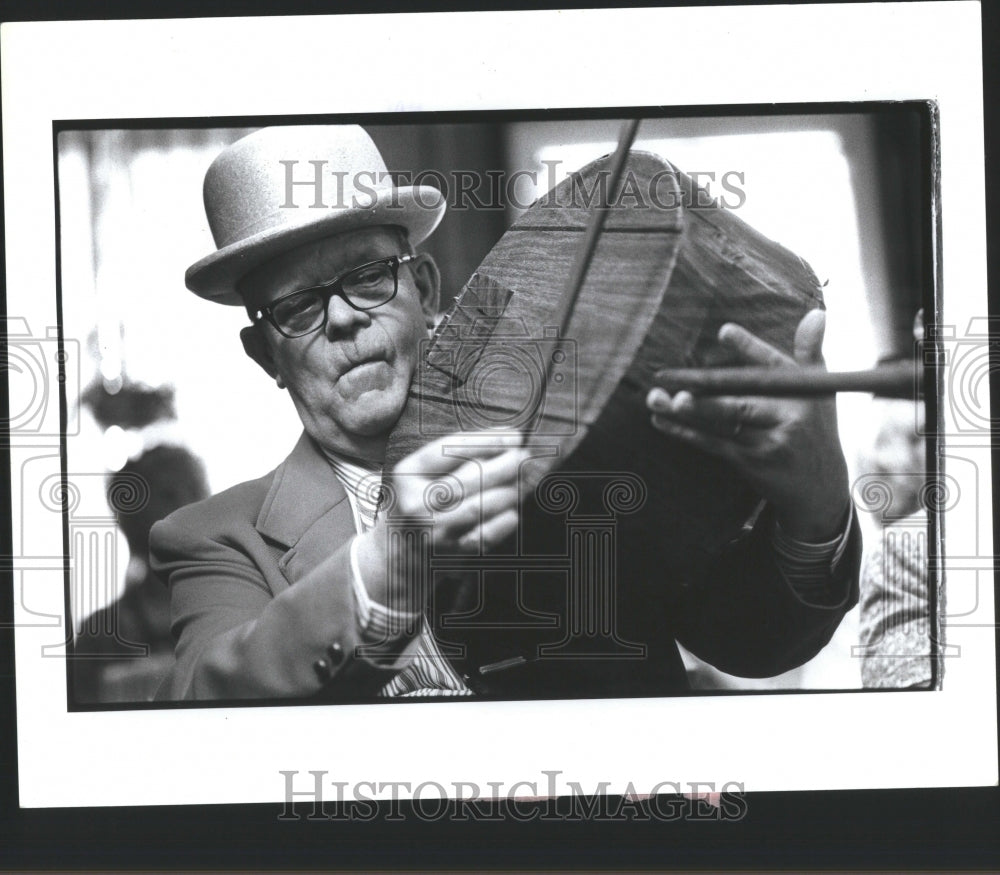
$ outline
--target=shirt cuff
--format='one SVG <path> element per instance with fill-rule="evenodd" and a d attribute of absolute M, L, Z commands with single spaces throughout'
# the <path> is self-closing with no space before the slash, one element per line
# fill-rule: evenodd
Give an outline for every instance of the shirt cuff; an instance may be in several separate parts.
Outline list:
<path fill-rule="evenodd" d="M 357 628 L 359 636 L 366 646 L 366 653 L 373 654 L 379 647 L 384 647 L 385 656 L 394 658 L 399 655 L 401 639 L 414 637 L 420 630 L 422 614 L 392 610 L 376 601 L 370 597 L 361 575 L 357 554 L 358 537 L 352 540 L 349 551 L 352 587 L 355 601 Z"/>
<path fill-rule="evenodd" d="M 797 597 L 808 605 L 826 607 L 838 607 L 843 601 L 842 587 L 834 582 L 834 573 L 846 549 L 854 521 L 854 503 L 849 501 L 849 511 L 840 534 L 832 540 L 820 543 L 803 542 L 793 538 L 784 533 L 777 521 L 774 522 L 773 545 L 779 570 Z"/>

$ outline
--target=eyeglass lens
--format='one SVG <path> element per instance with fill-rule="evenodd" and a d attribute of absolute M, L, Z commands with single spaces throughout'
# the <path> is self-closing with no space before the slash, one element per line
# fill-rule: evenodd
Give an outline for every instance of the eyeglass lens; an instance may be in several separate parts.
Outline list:
<path fill-rule="evenodd" d="M 354 307 L 365 310 L 374 308 L 390 300 L 396 291 L 394 262 L 384 261 L 364 265 L 348 273 L 330 287 L 318 287 L 301 291 L 279 302 L 272 311 L 273 316 L 282 329 L 293 334 L 306 333 L 316 328 L 323 322 L 329 296 L 339 289 Z"/>

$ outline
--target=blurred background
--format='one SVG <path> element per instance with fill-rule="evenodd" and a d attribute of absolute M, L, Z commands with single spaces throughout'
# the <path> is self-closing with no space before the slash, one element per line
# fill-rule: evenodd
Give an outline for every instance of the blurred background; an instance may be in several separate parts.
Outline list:
<path fill-rule="evenodd" d="M 76 597 L 72 606 L 78 649 L 90 646 L 116 622 L 161 598 L 132 634 L 170 661 L 162 591 L 145 564 L 143 531 L 176 506 L 268 472 L 287 455 L 301 430 L 290 401 L 243 353 L 237 333 L 248 321 L 242 309 L 211 304 L 186 291 L 182 275 L 188 266 L 215 249 L 200 200 L 203 175 L 219 150 L 255 128 L 61 131 L 57 140 L 63 335 L 81 342 L 81 397 L 69 397 L 69 472 L 105 472 L 104 482 L 89 477 L 88 488 L 110 490 L 115 477 L 140 468 L 156 492 L 142 518 L 109 504 L 119 524 L 115 586 Z M 928 189 L 925 120 L 917 110 L 901 106 L 876 112 L 646 119 L 634 147 L 655 151 L 687 173 L 738 216 L 809 262 L 824 285 L 829 322 L 823 351 L 831 370 L 859 369 L 914 354 L 913 322 L 923 303 Z M 522 209 L 569 173 L 614 148 L 621 120 L 590 120 L 366 125 L 394 175 L 444 189 L 451 209 L 425 246 L 442 268 L 446 306 Z M 840 430 L 853 482 L 872 474 L 894 475 L 893 516 L 917 510 L 925 471 L 922 409 L 912 402 L 876 400 L 864 395 L 839 396 Z M 690 657 L 691 682 L 698 688 L 860 688 L 860 660 L 850 654 L 858 638 L 858 609 L 848 616 L 831 645 L 809 665 L 776 679 L 746 681 L 730 678 Z M 162 670 L 162 664 L 136 680 L 140 660 L 109 652 L 106 659 L 89 660 L 77 687 L 80 701 L 126 701 L 148 698 Z M 874 543 L 886 518 L 885 507 L 860 511 L 867 544 Z"/>

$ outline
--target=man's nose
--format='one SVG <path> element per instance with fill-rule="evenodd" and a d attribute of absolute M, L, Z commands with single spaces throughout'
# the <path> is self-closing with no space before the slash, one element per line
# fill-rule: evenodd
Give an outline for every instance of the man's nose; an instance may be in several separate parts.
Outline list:
<path fill-rule="evenodd" d="M 340 295 L 332 295 L 327 307 L 327 320 L 326 331 L 329 336 L 339 336 L 370 324 L 371 318 L 367 312 L 354 309 Z"/>

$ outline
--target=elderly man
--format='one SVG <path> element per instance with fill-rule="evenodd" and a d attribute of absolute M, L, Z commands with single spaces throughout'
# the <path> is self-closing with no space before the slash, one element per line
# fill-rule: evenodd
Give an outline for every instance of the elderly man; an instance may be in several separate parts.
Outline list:
<path fill-rule="evenodd" d="M 187 286 L 208 300 L 245 306 L 253 323 L 240 333 L 246 352 L 291 398 L 305 431 L 289 457 L 271 473 L 177 512 L 154 528 L 151 539 L 153 565 L 170 585 L 177 663 L 158 696 L 169 699 L 313 698 L 356 701 L 380 696 L 473 695 L 475 687 L 443 658 L 420 613 L 426 607 L 405 575 L 388 573 L 385 527 L 367 484 L 380 475 L 388 438 L 407 401 L 420 346 L 438 311 L 439 273 L 431 258 L 412 249 L 431 233 L 444 212 L 443 196 L 433 188 L 388 186 L 384 162 L 368 135 L 356 126 L 269 128 L 247 136 L 220 154 L 205 177 L 205 205 L 218 250 L 188 269 Z M 705 400 L 653 391 L 648 400 L 654 428 L 719 453 L 760 488 L 773 507 L 750 539 L 773 552 L 772 570 L 746 576 L 774 616 L 745 621 L 762 626 L 758 635 L 781 639 L 772 671 L 784 671 L 789 652 L 801 663 L 826 644 L 844 612 L 856 602 L 860 548 L 831 401 Z M 445 473 L 459 480 L 463 501 L 433 519 L 435 543 L 498 543 L 518 526 L 518 469 L 525 456 L 516 437 L 488 434 L 448 438 L 467 445 L 464 462 L 442 454 L 440 441 L 418 450 L 395 469 L 393 485 L 400 507 L 420 511 L 425 486 Z M 720 337 L 751 362 L 770 362 L 781 354 L 736 326 L 727 326 Z M 809 314 L 798 329 L 796 359 L 819 362 L 822 314 Z M 672 660 L 678 664 L 673 639 L 711 636 L 702 615 L 697 632 L 663 626 Z M 739 441 L 733 435 L 733 417 L 746 426 Z M 305 185 L 307 197 L 292 198 L 293 187 Z M 315 179 L 302 180 L 302 168 L 312 166 Z M 661 692 L 684 685 L 676 676 Z M 735 609 L 720 603 L 720 617 Z"/>

